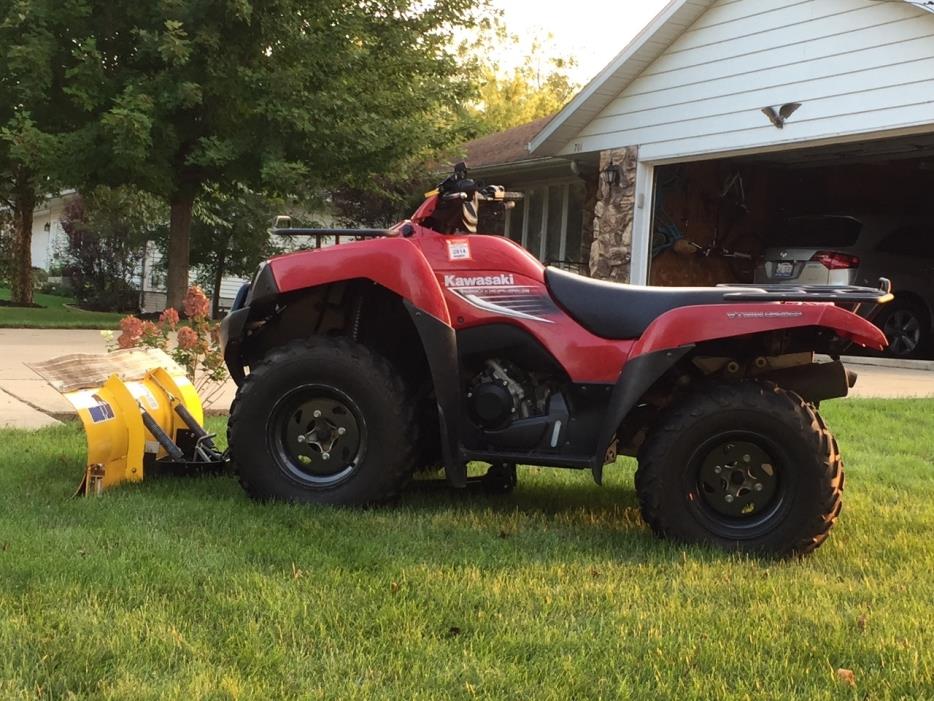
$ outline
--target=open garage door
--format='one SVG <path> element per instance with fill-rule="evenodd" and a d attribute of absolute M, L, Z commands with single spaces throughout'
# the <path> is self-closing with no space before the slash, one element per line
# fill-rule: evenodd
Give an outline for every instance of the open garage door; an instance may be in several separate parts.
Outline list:
<path fill-rule="evenodd" d="M 934 134 L 930 134 L 660 166 L 655 168 L 655 197 L 649 281 L 656 285 L 705 285 L 736 282 L 839 284 L 875 285 L 880 275 L 892 279 L 897 299 L 878 320 L 891 339 L 893 355 L 912 357 L 931 352 L 934 296 Z"/>

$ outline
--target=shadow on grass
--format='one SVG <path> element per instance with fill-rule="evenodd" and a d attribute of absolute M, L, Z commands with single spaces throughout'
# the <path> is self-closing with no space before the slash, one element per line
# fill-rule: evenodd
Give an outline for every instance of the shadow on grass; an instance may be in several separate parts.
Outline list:
<path fill-rule="evenodd" d="M 489 495 L 478 484 L 462 490 L 452 488 L 440 477 L 414 480 L 396 501 L 376 508 L 358 509 L 252 502 L 232 475 L 183 477 L 168 475 L 150 476 L 142 483 L 115 487 L 92 505 L 69 499 L 84 470 L 76 449 L 83 441 L 69 431 L 53 431 L 27 446 L 28 480 L 0 475 L 0 482 L 17 481 L 19 503 L 14 508 L 28 519 L 46 506 L 59 513 L 60 523 L 100 533 L 129 518 L 142 523 L 153 537 L 192 538 L 249 567 L 261 563 L 277 566 L 292 560 L 310 558 L 330 567 L 360 567 L 439 566 L 474 563 L 504 571 L 519 563 L 528 565 L 583 564 L 608 560 L 665 565 L 689 559 L 713 562 L 736 556 L 709 549 L 684 546 L 655 538 L 640 516 L 629 467 L 619 466 L 609 471 L 606 487 L 595 486 L 587 472 L 539 469 L 520 469 L 518 486 L 512 494 Z M 25 463 L 16 472 L 27 472 Z"/>

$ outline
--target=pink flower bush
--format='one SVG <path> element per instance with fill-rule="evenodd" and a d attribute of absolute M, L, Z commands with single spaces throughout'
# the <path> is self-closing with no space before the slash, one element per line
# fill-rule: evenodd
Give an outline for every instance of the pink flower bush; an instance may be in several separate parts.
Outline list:
<path fill-rule="evenodd" d="M 178 348 L 184 350 L 194 350 L 199 344 L 200 339 L 198 333 L 190 327 L 185 326 L 179 329 L 177 335 L 177 340 Z"/>
<path fill-rule="evenodd" d="M 121 319 L 120 324 L 121 333 L 117 340 L 119 348 L 124 349 L 134 347 L 138 345 L 143 335 L 143 322 L 137 318 L 132 316 L 128 316 Z"/>
<path fill-rule="evenodd" d="M 175 329 L 179 321 L 179 315 L 177 310 L 170 307 L 162 312 L 159 318 L 159 324 L 173 330 Z"/>
<path fill-rule="evenodd" d="M 168 353 L 185 368 L 189 377 L 205 399 L 218 393 L 227 377 L 226 367 L 219 346 L 219 325 L 210 319 L 210 301 L 200 287 L 192 286 L 184 299 L 183 307 L 188 320 L 185 325 L 179 326 L 180 318 L 177 310 L 170 308 L 162 312 L 157 322 L 147 321 L 131 316 L 126 317 L 120 321 L 120 332 L 115 344 L 122 349 L 139 347 L 158 348 Z"/>
<path fill-rule="evenodd" d="M 206 319 L 210 313 L 210 301 L 199 286 L 192 286 L 188 291 L 184 300 L 183 305 L 185 313 L 189 319 Z"/>

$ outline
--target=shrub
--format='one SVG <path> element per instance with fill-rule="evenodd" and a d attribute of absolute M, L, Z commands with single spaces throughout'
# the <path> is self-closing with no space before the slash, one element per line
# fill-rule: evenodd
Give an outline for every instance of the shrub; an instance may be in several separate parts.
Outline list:
<path fill-rule="evenodd" d="M 66 246 L 61 255 L 61 262 L 72 283 L 74 296 L 83 308 L 105 311 L 130 311 L 138 309 L 139 293 L 133 282 L 139 272 L 145 251 L 145 243 L 162 224 L 159 210 L 150 196 L 130 188 L 97 188 L 86 197 L 77 198 L 68 203 L 61 224 L 66 236 Z"/>
<path fill-rule="evenodd" d="M 183 306 L 188 323 L 181 326 L 179 313 L 173 308 L 165 309 L 156 322 L 132 316 L 124 317 L 120 323 L 121 334 L 115 338 L 112 332 L 103 332 L 110 349 L 142 347 L 160 349 L 172 356 L 174 360 L 182 366 L 204 401 L 208 401 L 218 394 L 228 376 L 219 344 L 219 324 L 210 319 L 210 301 L 200 287 L 194 286 L 188 290 Z"/>
<path fill-rule="evenodd" d="M 48 272 L 41 268 L 36 267 L 32 267 L 32 281 L 34 289 L 41 289 L 48 281 L 49 276 Z"/>

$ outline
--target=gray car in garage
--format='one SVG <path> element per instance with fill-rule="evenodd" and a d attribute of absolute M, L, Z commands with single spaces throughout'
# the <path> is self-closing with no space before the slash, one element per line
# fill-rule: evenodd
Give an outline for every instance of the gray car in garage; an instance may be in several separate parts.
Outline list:
<path fill-rule="evenodd" d="M 788 217 L 769 235 L 763 261 L 756 268 L 755 283 L 842 285 L 876 285 L 880 276 L 892 280 L 896 300 L 883 308 L 875 322 L 883 329 L 891 344 L 887 352 L 895 357 L 913 357 L 931 350 L 932 311 L 934 307 L 934 218 L 839 214 L 823 214 Z"/>

